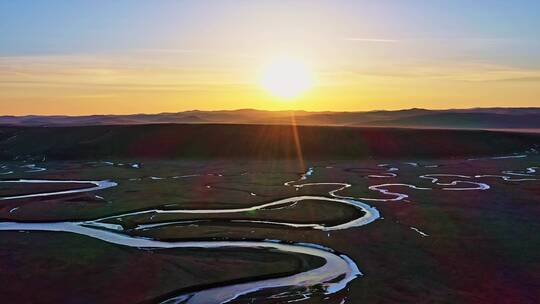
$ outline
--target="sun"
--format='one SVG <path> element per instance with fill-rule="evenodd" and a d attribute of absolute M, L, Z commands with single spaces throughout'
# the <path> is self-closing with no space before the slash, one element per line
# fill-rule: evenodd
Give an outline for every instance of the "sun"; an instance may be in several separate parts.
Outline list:
<path fill-rule="evenodd" d="M 273 61 L 265 67 L 263 69 L 260 81 L 260 85 L 267 91 L 278 98 L 285 99 L 293 99 L 298 97 L 310 89 L 313 85 L 313 78 L 311 72 L 302 61 L 288 58 Z"/>

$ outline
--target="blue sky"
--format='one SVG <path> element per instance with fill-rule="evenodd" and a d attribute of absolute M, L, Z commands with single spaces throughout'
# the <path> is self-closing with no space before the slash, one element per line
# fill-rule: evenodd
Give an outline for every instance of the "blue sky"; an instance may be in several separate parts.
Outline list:
<path fill-rule="evenodd" d="M 279 22 L 281 17 L 287 21 L 292 17 L 284 12 L 293 11 L 302 18 L 309 15 L 312 10 L 314 19 L 320 16 L 320 10 L 326 10 L 330 17 L 337 17 L 350 28 L 341 35 L 363 35 L 392 39 L 457 39 L 502 40 L 515 41 L 516 45 L 529 44 L 537 51 L 540 38 L 540 1 L 532 0 L 511 1 L 493 0 L 468 1 L 417 0 L 337 1 L 153 1 L 127 0 L 108 1 L 98 0 L 48 0 L 19 0 L 0 2 L 0 33 L 2 37 L 0 51 L 4 55 L 13 55 L 43 53 L 65 53 L 116 50 L 135 48 L 149 48 L 159 45 L 163 47 L 182 47 L 184 38 L 205 32 L 200 30 L 206 25 L 212 28 L 223 26 L 239 12 L 251 14 L 255 16 L 264 15 L 267 11 L 275 15 L 274 21 Z M 338 20 L 319 20 L 330 25 Z M 516 53 L 526 54 L 521 48 Z"/>

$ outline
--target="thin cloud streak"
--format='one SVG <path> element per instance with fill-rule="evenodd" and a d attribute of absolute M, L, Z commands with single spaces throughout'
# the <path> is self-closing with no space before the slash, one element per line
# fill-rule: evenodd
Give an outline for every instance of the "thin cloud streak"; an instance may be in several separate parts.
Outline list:
<path fill-rule="evenodd" d="M 383 39 L 369 38 L 365 38 L 347 37 L 349 38 L 344 38 L 345 41 L 361 42 L 378 43 L 395 43 L 400 42 L 400 40 L 392 39 Z"/>

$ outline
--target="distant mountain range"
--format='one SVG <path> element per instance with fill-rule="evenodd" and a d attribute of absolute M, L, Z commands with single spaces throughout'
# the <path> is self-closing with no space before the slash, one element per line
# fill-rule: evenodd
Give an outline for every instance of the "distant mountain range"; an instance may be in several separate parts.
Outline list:
<path fill-rule="evenodd" d="M 296 111 L 266 111 L 250 109 L 245 109 L 225 111 L 189 111 L 174 113 L 117 115 L 65 116 L 0 116 L 0 125 L 7 126 L 74 126 L 107 125 L 168 124 L 172 123 L 187 124 L 285 124 L 339 126 L 354 126 L 387 127 L 463 129 L 517 129 L 540 130 L 540 108 L 475 108 L 470 109 L 433 110 L 419 109 L 412 109 L 393 111 L 348 112 L 318 112 Z"/>

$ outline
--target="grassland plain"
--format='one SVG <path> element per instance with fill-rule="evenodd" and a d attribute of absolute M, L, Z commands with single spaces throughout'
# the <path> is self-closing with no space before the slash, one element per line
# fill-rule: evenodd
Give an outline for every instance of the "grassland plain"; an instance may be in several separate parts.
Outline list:
<path fill-rule="evenodd" d="M 363 274 L 330 298 L 321 290 L 291 292 L 282 298 L 275 296 L 284 293 L 284 288 L 268 289 L 236 298 L 236 302 L 249 302 L 254 296 L 259 302 L 277 303 L 308 298 L 311 302 L 338 303 L 345 299 L 352 303 L 362 302 L 515 303 L 533 303 L 540 297 L 540 267 L 535 254 L 540 248 L 540 227 L 536 220 L 540 212 L 539 172 L 540 157 L 531 152 L 478 158 L 337 160 L 308 161 L 303 165 L 295 160 L 198 160 L 114 159 L 47 161 L 16 160 L 2 162 L 3 179 L 114 181 L 118 186 L 96 191 L 8 200 L 3 200 L 0 212 L 3 223 L 81 221 L 106 218 L 103 223 L 121 226 L 123 232 L 135 237 L 165 241 L 279 240 L 294 243 L 308 243 L 328 247 L 351 258 Z M 68 300 L 87 302 L 127 303 L 165 300 L 170 296 L 238 283 L 287 276 L 317 267 L 325 262 L 314 256 L 248 248 L 191 249 L 140 249 L 120 246 L 72 233 L 37 231 L 2 231 L 0 260 L 2 265 L 0 292 L 6 300 L 49 303 Z M 283 205 L 242 212 L 206 214 L 167 213 L 173 210 L 200 210 L 245 208 L 286 198 L 302 196 L 320 196 L 332 198 L 354 198 L 376 208 L 382 217 L 367 225 L 334 231 L 279 225 L 285 223 L 296 225 L 315 223 L 324 227 L 331 227 L 364 216 L 365 212 L 347 205 L 309 199 L 293 201 Z M 16 187 L 0 182 L 2 197 L 51 192 L 51 185 L 21 183 Z M 28 163 L 47 170 L 28 172 Z M 71 188 L 67 183 L 56 185 L 63 190 Z"/>

